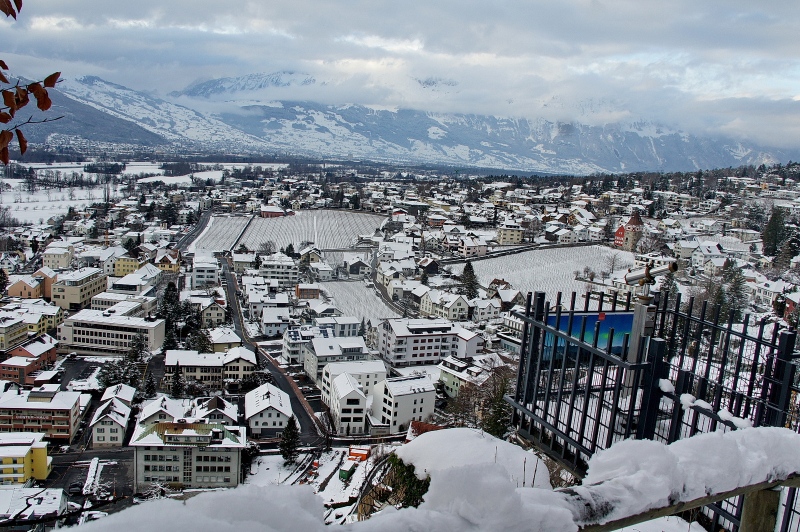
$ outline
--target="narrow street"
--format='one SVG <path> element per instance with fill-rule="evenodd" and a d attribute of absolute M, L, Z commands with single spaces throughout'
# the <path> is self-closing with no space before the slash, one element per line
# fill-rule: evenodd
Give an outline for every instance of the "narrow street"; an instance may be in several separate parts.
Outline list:
<path fill-rule="evenodd" d="M 264 355 L 256 344 L 251 342 L 244 329 L 243 320 L 237 297 L 238 284 L 227 260 L 223 258 L 221 262 L 226 286 L 225 286 L 228 302 L 230 306 L 234 330 L 242 339 L 244 346 L 256 352 L 260 362 L 273 376 L 275 386 L 289 394 L 292 409 L 298 422 L 301 434 L 301 440 L 304 445 L 311 446 L 318 445 L 323 439 L 318 432 L 315 423 L 304 406 L 305 398 L 299 396 L 289 382 L 288 377 L 273 364 L 269 358 Z"/>

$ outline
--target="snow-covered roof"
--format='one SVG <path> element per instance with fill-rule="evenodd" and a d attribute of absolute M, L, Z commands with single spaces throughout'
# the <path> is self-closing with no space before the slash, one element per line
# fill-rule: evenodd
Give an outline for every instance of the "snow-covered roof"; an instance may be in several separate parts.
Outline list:
<path fill-rule="evenodd" d="M 252 364 L 257 365 L 256 353 L 243 346 L 240 346 L 229 349 L 224 355 L 223 364 L 227 364 L 238 359 L 242 359 L 251 363 Z"/>
<path fill-rule="evenodd" d="M 96 411 L 89 425 L 93 426 L 100 421 L 106 418 L 116 423 L 126 429 L 131 412 L 131 408 L 126 404 L 114 396 L 101 404 Z"/>
<path fill-rule="evenodd" d="M 226 400 L 219 396 L 215 396 L 210 398 L 199 398 L 194 401 L 192 413 L 193 417 L 200 418 L 207 418 L 211 412 L 218 411 L 234 421 L 238 419 L 238 406 Z"/>
<path fill-rule="evenodd" d="M 367 399 L 359 384 L 353 376 L 348 373 L 342 373 L 333 379 L 331 391 L 331 395 L 337 399 L 340 400 L 352 395 L 354 393 L 364 399 Z"/>
<path fill-rule="evenodd" d="M 241 342 L 241 339 L 231 327 L 217 327 L 209 331 L 209 335 L 213 344 L 220 343 L 236 343 Z"/>
<path fill-rule="evenodd" d="M 101 403 L 102 403 L 113 398 L 117 398 L 128 404 L 132 402 L 137 389 L 124 384 L 116 384 L 118 385 L 107 387 L 101 398 Z"/>
<path fill-rule="evenodd" d="M 395 377 L 386 379 L 386 387 L 392 397 L 396 397 L 420 393 L 435 392 L 434 384 L 427 375 L 410 375 L 412 376 Z"/>
<path fill-rule="evenodd" d="M 248 419 L 268 408 L 272 408 L 289 417 L 293 416 L 289 395 L 272 384 L 266 383 L 249 392 L 245 396 L 245 418 Z"/>

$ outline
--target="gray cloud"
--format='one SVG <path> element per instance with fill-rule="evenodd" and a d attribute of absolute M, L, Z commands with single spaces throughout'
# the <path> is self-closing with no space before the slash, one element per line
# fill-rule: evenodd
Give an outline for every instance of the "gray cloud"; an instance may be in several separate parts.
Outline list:
<path fill-rule="evenodd" d="M 800 15 L 794 2 L 692 1 L 645 2 L 629 0 L 584 0 L 501 2 L 462 0 L 389 2 L 359 1 L 325 2 L 298 0 L 208 2 L 204 0 L 113 2 L 94 0 L 33 0 L 26 2 L 19 21 L 0 21 L 6 49 L 2 56 L 20 75 L 33 76 L 51 70 L 61 70 L 68 76 L 91 74 L 137 89 L 150 90 L 163 95 L 202 79 L 286 70 L 308 73 L 319 81 L 314 86 L 281 88 L 263 93 L 263 98 L 306 99 L 335 104 L 357 103 L 379 107 L 409 107 L 437 112 L 484 113 L 600 123 L 618 120 L 652 120 L 692 132 L 731 135 L 776 146 L 796 146 L 800 138 L 800 45 L 794 34 Z M 443 80 L 448 83 L 425 84 L 418 80 Z"/>

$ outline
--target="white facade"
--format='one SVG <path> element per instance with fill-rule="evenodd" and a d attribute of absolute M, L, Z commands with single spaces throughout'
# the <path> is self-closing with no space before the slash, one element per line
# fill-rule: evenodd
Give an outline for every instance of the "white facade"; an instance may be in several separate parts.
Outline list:
<path fill-rule="evenodd" d="M 347 361 L 369 360 L 371 356 L 362 337 L 347 337 L 341 338 L 334 337 L 330 338 L 314 338 L 303 346 L 303 361 L 304 371 L 319 385 L 324 367 L 329 363 Z"/>
<path fill-rule="evenodd" d="M 122 355 L 128 352 L 130 343 L 137 334 L 142 334 L 147 341 L 147 348 L 152 351 L 160 348 L 164 340 L 165 332 L 165 321 L 161 319 L 152 319 L 110 314 L 106 311 L 88 310 L 80 311 L 66 319 L 58 328 L 59 350 L 65 352 L 73 351 L 80 354 L 97 355 Z"/>
<path fill-rule="evenodd" d="M 323 369 L 320 388 L 323 402 L 330 407 L 331 382 L 342 373 L 350 374 L 358 383 L 366 396 L 373 395 L 375 386 L 386 378 L 387 372 L 384 362 L 380 360 L 367 360 L 363 361 L 339 362 L 328 363 Z"/>
<path fill-rule="evenodd" d="M 436 394 L 434 384 L 427 375 L 411 375 L 413 376 L 391 378 L 384 380 L 376 388 L 372 408 L 372 415 L 381 421 L 382 425 L 388 425 L 391 433 L 404 432 L 411 421 L 426 421 L 434 412 Z"/>
<path fill-rule="evenodd" d="M 299 273 L 299 269 L 294 260 L 283 253 L 278 252 L 263 258 L 259 272 L 261 276 L 267 279 L 276 279 L 280 287 L 293 287 L 298 283 Z"/>
<path fill-rule="evenodd" d="M 245 417 L 249 433 L 255 438 L 266 438 L 279 437 L 282 433 L 293 414 L 291 407 L 289 394 L 272 385 L 267 383 L 245 394 Z"/>
<path fill-rule="evenodd" d="M 384 320 L 378 328 L 377 344 L 382 358 L 393 366 L 404 366 L 436 364 L 442 359 L 451 356 L 473 356 L 483 348 L 483 342 L 480 337 L 444 319 L 409 319 L 401 318 Z"/>
<path fill-rule="evenodd" d="M 220 268 L 218 261 L 212 257 L 195 257 L 193 265 L 192 276 L 192 288 L 201 288 L 207 286 L 215 286 L 219 284 L 220 280 L 219 274 Z"/>
<path fill-rule="evenodd" d="M 366 397 L 357 381 L 349 373 L 342 373 L 333 380 L 330 399 L 330 412 L 334 428 L 339 435 L 357 435 L 366 433 Z"/>

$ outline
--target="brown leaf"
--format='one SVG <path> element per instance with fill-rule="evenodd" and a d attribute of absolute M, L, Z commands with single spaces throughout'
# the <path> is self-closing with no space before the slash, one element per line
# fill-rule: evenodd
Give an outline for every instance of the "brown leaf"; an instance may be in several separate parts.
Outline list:
<path fill-rule="evenodd" d="M 16 12 L 13 6 L 9 0 L 0 0 L 0 12 L 4 13 L 7 17 L 10 16 L 16 19 Z"/>
<path fill-rule="evenodd" d="M 50 88 L 55 87 L 55 86 L 58 81 L 60 76 L 60 72 L 57 72 L 50 75 L 45 78 L 43 83 L 44 87 L 46 87 Z"/>
<path fill-rule="evenodd" d="M 8 70 L 8 67 L 6 63 L 2 60 L 0 60 L 0 68 L 4 70 Z"/>
<path fill-rule="evenodd" d="M 16 109 L 15 93 L 9 90 L 2 91 L 4 105 L 12 111 Z"/>
<path fill-rule="evenodd" d="M 26 89 L 22 87 L 16 87 L 16 108 L 19 109 L 23 107 L 29 103 L 28 93 Z"/>
<path fill-rule="evenodd" d="M 2 72 L 0 72 L 0 82 L 7 84 L 11 83 L 10 82 Z"/>
<path fill-rule="evenodd" d="M 4 131 L 0 131 L 0 148 L 4 148 L 8 146 L 9 142 L 13 139 L 13 134 L 12 132 L 7 130 L 2 130 Z"/>
<path fill-rule="evenodd" d="M 24 136 L 22 131 L 18 128 L 16 131 L 21 155 L 25 153 L 27 149 L 28 144 L 27 140 Z"/>
<path fill-rule="evenodd" d="M 11 121 L 12 117 L 9 113 L 4 112 L 0 112 L 0 123 L 7 123 Z"/>
<path fill-rule="evenodd" d="M 51 108 L 52 102 L 45 90 L 44 93 L 41 97 L 37 97 L 37 107 L 42 111 L 46 111 Z"/>
<path fill-rule="evenodd" d="M 9 164 L 9 152 L 8 147 L 5 147 L 0 150 L 0 161 L 2 161 L 5 165 Z"/>
<path fill-rule="evenodd" d="M 21 11 L 22 7 L 22 0 L 14 0 L 15 5 L 18 12 Z"/>
<path fill-rule="evenodd" d="M 27 86 L 27 91 L 35 96 L 37 99 L 45 93 L 45 91 L 39 83 L 32 83 Z"/>

